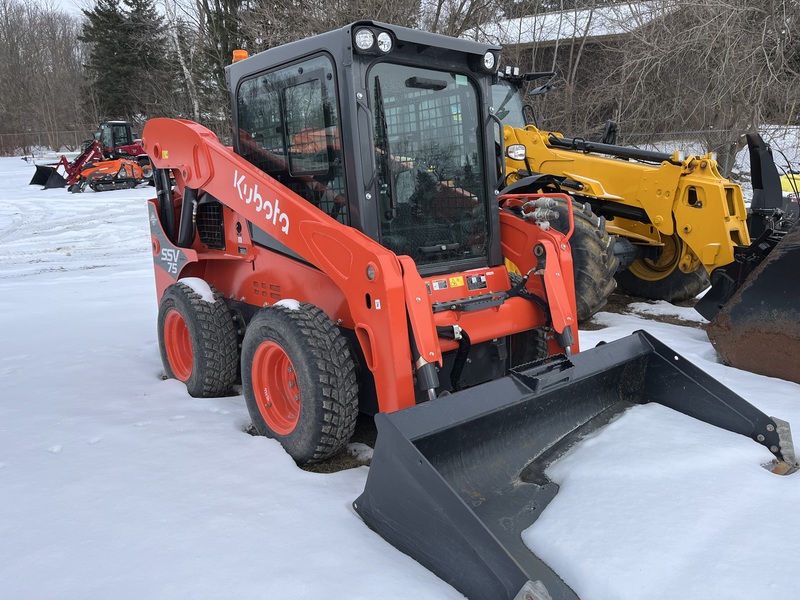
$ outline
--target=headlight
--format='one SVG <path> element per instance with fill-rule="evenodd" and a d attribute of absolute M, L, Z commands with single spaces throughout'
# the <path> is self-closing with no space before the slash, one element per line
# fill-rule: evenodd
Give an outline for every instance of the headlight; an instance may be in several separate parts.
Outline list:
<path fill-rule="evenodd" d="M 507 146 L 506 153 L 509 158 L 520 161 L 524 160 L 526 156 L 526 147 L 521 144 L 515 144 Z"/>
<path fill-rule="evenodd" d="M 391 35 L 385 31 L 378 34 L 377 39 L 377 44 L 380 51 L 384 53 L 388 53 L 392 49 L 393 43 Z"/>
<path fill-rule="evenodd" d="M 356 32 L 355 37 L 355 43 L 357 48 L 363 51 L 367 51 L 371 49 L 375 42 L 374 34 L 368 29 L 361 29 Z"/>
<path fill-rule="evenodd" d="M 495 55 L 491 51 L 487 51 L 483 57 L 483 65 L 487 71 L 491 71 L 495 68 L 496 59 Z"/>

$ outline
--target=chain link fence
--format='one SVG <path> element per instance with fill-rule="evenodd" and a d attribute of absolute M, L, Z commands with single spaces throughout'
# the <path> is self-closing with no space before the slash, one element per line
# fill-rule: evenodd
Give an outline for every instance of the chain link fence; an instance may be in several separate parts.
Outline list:
<path fill-rule="evenodd" d="M 0 133 L 0 156 L 21 156 L 41 151 L 69 152 L 79 150 L 84 141 L 92 139 L 96 128 L 91 126 L 81 126 L 69 131 L 10 133 Z"/>
<path fill-rule="evenodd" d="M 76 126 L 75 130 L 50 132 L 0 133 L 0 156 L 23 156 L 49 151 L 59 153 L 72 152 L 80 150 L 84 142 L 92 139 L 97 129 L 97 125 Z M 226 145 L 232 145 L 232 131 L 229 123 L 216 122 L 204 125 L 218 136 L 221 142 Z M 134 127 L 135 136 L 141 135 L 141 127 Z"/>

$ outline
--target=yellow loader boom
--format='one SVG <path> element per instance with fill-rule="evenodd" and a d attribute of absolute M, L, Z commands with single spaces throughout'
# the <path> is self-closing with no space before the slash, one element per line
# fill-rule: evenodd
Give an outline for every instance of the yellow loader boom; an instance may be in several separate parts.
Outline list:
<path fill-rule="evenodd" d="M 678 252 L 673 253 L 665 268 L 676 267 L 687 274 L 702 266 L 709 274 L 715 267 L 732 263 L 734 247 L 750 244 L 746 221 L 747 214 L 740 186 L 722 177 L 712 155 L 681 157 L 679 152 L 670 155 L 642 152 L 641 159 L 664 159 L 658 165 L 632 161 L 636 152 L 628 152 L 628 156 L 612 157 L 586 153 L 593 147 L 602 152 L 604 144 L 592 144 L 583 140 L 567 139 L 558 133 L 539 130 L 532 124 L 523 129 L 504 127 L 505 146 L 522 145 L 527 150 L 523 160 L 506 159 L 508 184 L 521 180 L 530 172 L 553 174 L 566 178 L 566 184 L 580 196 L 588 197 L 596 212 L 614 220 L 606 224 L 609 233 L 624 237 L 638 245 L 665 247 L 672 244 Z"/>
<path fill-rule="evenodd" d="M 540 127 L 530 106 L 524 106 L 520 90 L 523 83 L 546 77 L 548 82 L 532 91 L 532 95 L 544 94 L 553 88 L 554 72 L 531 73 L 526 75 L 512 74 L 508 71 L 493 84 L 493 100 L 496 115 L 502 123 L 506 191 L 520 192 L 550 186 L 562 187 L 573 195 L 575 205 L 587 207 L 603 220 L 598 222 L 596 236 L 616 235 L 614 253 L 620 263 L 614 277 L 620 288 L 633 295 L 674 302 L 691 299 L 709 285 L 709 274 L 715 269 L 733 263 L 736 249 L 750 245 L 747 220 L 748 216 L 740 187 L 721 175 L 712 154 L 683 156 L 679 152 L 665 153 L 615 145 L 616 124 L 608 122 L 602 143 L 567 137 Z M 576 287 L 581 290 L 581 282 L 576 280 Z"/>
<path fill-rule="evenodd" d="M 674 302 L 693 298 L 711 283 L 711 289 L 694 306 L 710 323 L 707 333 L 726 364 L 799 382 L 796 365 L 800 357 L 800 328 L 796 300 L 800 291 L 795 274 L 800 257 L 796 197 L 782 192 L 782 185 L 769 145 L 756 133 L 747 133 L 753 195 L 749 208 L 745 207 L 740 186 L 722 177 L 712 154 L 683 158 L 679 152 L 671 154 L 614 145 L 616 124 L 608 123 L 601 143 L 542 130 L 536 121 L 528 122 L 519 95 L 519 83 L 556 75 L 550 72 L 500 78 L 493 86 L 494 111 L 503 124 L 504 193 L 522 193 L 554 186 L 571 191 L 574 205 L 601 217 L 592 226 L 576 229 L 572 239 L 578 306 L 589 290 L 601 289 L 592 282 L 580 281 L 582 273 L 602 273 L 605 259 L 595 252 L 575 253 L 582 240 L 617 235 L 613 254 L 620 267 L 614 276 L 620 288 L 633 295 Z M 751 350 L 756 346 L 769 349 L 769 360 Z M 533 91 L 533 95 L 547 92 L 552 86 L 548 83 Z M 593 307 L 601 307 L 603 298 L 594 297 Z"/>

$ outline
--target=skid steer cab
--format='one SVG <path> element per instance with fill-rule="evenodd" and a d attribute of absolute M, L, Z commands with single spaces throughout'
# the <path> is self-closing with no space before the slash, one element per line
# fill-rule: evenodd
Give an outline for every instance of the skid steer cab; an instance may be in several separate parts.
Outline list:
<path fill-rule="evenodd" d="M 472 598 L 514 598 L 530 589 L 546 598 L 575 598 L 567 584 L 520 544 L 519 533 L 534 517 L 525 502 L 544 508 L 556 487 L 540 485 L 544 466 L 577 439 L 632 403 L 655 400 L 764 443 L 782 465 L 793 461 L 784 428 L 645 335 L 579 354 L 570 237 L 576 226 L 570 211 L 558 212 L 567 195 L 498 194 L 500 124 L 493 113 L 491 89 L 499 59 L 498 47 L 367 21 L 235 61 L 225 72 L 232 94 L 234 149 L 226 148 L 208 129 L 186 120 L 154 119 L 144 129 L 144 145 L 155 166 L 156 197 L 148 203 L 158 300 L 158 335 L 165 372 L 185 383 L 192 397 L 226 395 L 239 376 L 255 430 L 278 440 L 299 465 L 323 460 L 339 452 L 352 436 L 358 411 L 378 415 L 379 438 L 367 487 L 355 507 L 369 526 Z M 518 266 L 521 275 L 509 275 L 505 258 Z M 510 538 L 492 534 L 501 523 Z M 495 508 L 480 512 L 481 498 Z M 551 224 L 563 215 L 561 230 Z"/>

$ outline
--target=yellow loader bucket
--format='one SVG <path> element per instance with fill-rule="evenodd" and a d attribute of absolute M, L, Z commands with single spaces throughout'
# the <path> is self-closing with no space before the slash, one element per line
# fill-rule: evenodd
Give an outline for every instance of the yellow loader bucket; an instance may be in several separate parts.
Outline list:
<path fill-rule="evenodd" d="M 588 433 L 597 430 L 630 406 L 654 401 L 716 426 L 749 437 L 767 447 L 784 467 L 796 464 L 788 425 L 763 413 L 647 333 L 641 332 L 575 355 L 530 365 L 501 379 L 390 414 L 375 415 L 378 437 L 365 489 L 353 505 L 366 524 L 403 552 L 408 554 L 473 600 L 575 600 L 577 595 L 521 541 L 521 533 L 534 522 L 558 492 L 558 486 L 546 477 L 546 467 Z"/>

